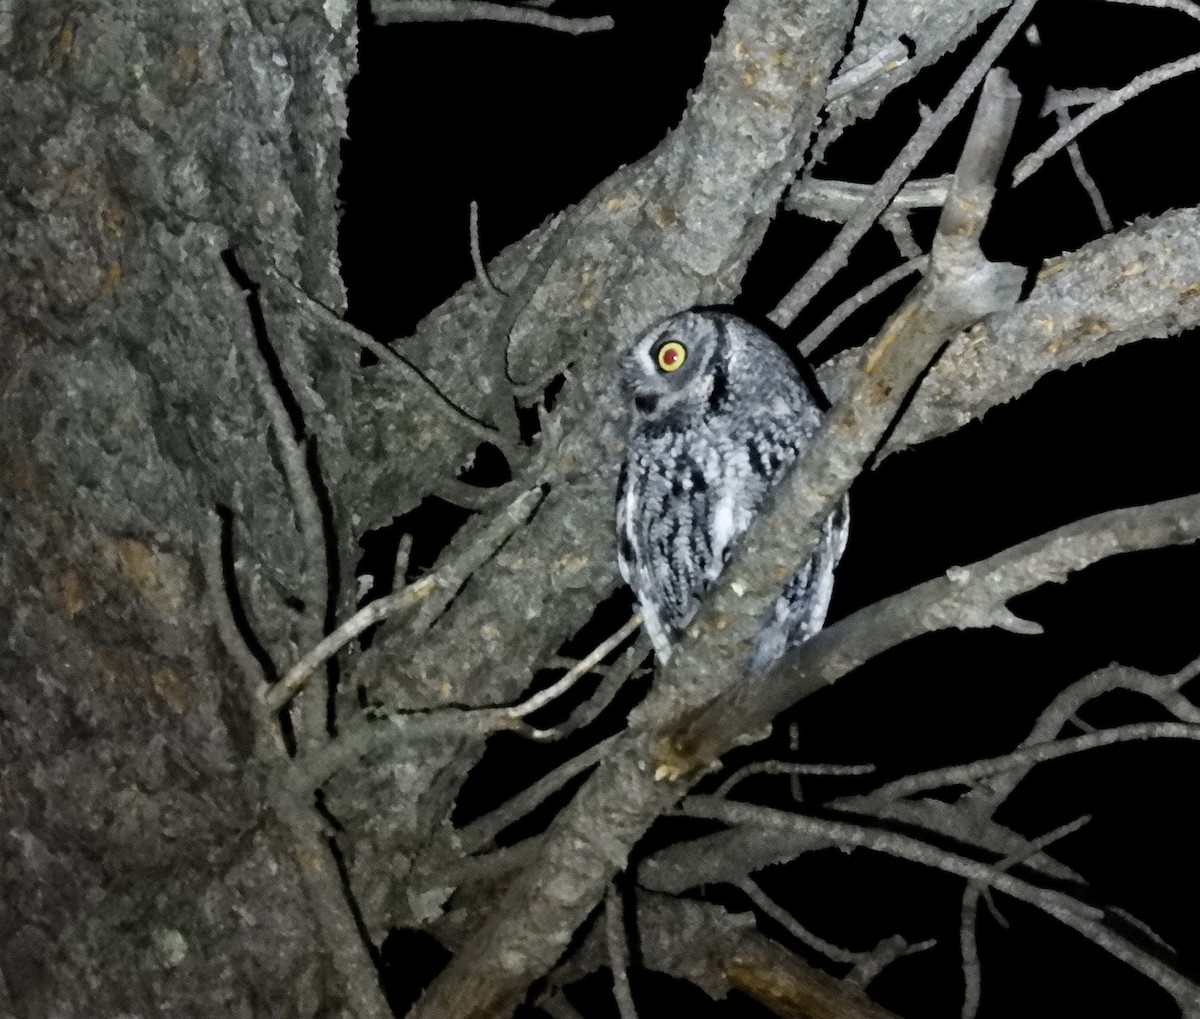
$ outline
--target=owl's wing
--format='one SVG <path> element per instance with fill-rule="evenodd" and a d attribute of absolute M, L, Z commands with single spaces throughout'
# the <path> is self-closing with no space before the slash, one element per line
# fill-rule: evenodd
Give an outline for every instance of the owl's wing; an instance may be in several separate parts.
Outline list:
<path fill-rule="evenodd" d="M 616 504 L 617 557 L 620 575 L 637 595 L 644 628 L 652 642 L 657 658 L 664 663 L 669 660 L 671 652 L 669 627 L 664 624 L 655 599 L 656 585 L 647 560 L 649 554 L 648 543 L 641 529 L 643 506 L 638 484 L 631 476 L 627 462 L 622 462 L 618 478 Z"/>
<path fill-rule="evenodd" d="M 748 671 L 758 671 L 781 657 L 786 651 L 811 637 L 822 628 L 831 600 L 835 567 L 844 551 L 848 535 L 849 516 L 848 497 L 844 497 L 824 522 L 816 547 L 810 559 L 791 577 L 774 605 L 771 618 L 757 637 Z"/>

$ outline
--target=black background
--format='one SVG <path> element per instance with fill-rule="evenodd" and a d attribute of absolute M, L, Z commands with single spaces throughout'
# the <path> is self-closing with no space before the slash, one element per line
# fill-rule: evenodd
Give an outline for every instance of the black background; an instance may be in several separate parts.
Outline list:
<path fill-rule="evenodd" d="M 617 29 L 581 38 L 498 24 L 362 26 L 359 76 L 350 91 L 350 137 L 344 152 L 342 257 L 352 321 L 385 340 L 401 337 L 473 274 L 468 247 L 468 202 L 480 202 L 483 255 L 489 257 L 657 143 L 678 120 L 721 19 L 723 2 L 630 2 L 556 5 L 559 13 L 613 13 Z M 1195 335 L 1136 343 L 1103 360 L 1044 379 L 1029 395 L 948 436 L 889 459 L 854 485 L 851 541 L 838 575 L 831 620 L 927 578 L 1088 514 L 1200 491 L 1192 411 L 1200 366 Z M 1200 550 L 1184 548 L 1120 557 L 1014 601 L 1013 610 L 1047 628 L 1040 638 L 998 632 L 934 634 L 883 656 L 797 710 L 802 760 L 876 763 L 883 778 L 1006 752 L 1028 733 L 1035 717 L 1064 685 L 1113 660 L 1159 672 L 1177 669 L 1200 653 L 1195 582 Z M 1089 878 L 1099 901 L 1124 906 L 1177 948 L 1194 976 L 1200 969 L 1200 944 L 1193 920 L 1200 897 L 1191 833 L 1196 745 L 1160 742 L 1098 751 L 1038 768 L 997 818 L 1031 837 L 1089 813 L 1091 824 L 1055 847 L 1059 857 Z M 894 860 L 825 852 L 759 875 L 763 887 L 821 935 L 859 950 L 896 931 L 914 942 L 937 937 L 937 948 L 893 966 L 871 989 L 879 1001 L 904 1016 L 957 1016 L 962 993 L 957 958 L 959 879 Z M 996 896 L 1007 930 L 980 907 L 983 1016 L 1093 1014 L 1177 1015 L 1169 998 L 1134 972 L 1034 909 Z M 1018 37 L 1003 58 L 1026 96 L 1012 152 L 1025 154 L 1053 131 L 1053 119 L 1037 117 L 1045 87 L 1119 86 L 1149 67 L 1186 55 L 1200 47 L 1200 24 L 1175 12 L 1099 3 L 1045 4 L 1034 13 L 1041 44 Z M 1086 132 L 1080 146 L 1118 228 L 1140 216 L 1200 203 L 1194 147 L 1198 79 L 1187 78 L 1156 87 Z M 984 243 L 988 255 L 1031 267 L 1099 236 L 1101 228 L 1063 153 L 1023 186 L 1001 195 Z M 853 127 L 830 149 L 821 177 L 873 182 L 916 127 L 920 102 L 935 107 L 978 46 L 979 36 L 890 97 L 876 119 Z M 736 308 L 759 321 L 826 245 L 834 227 L 782 212 L 752 266 Z M 487 779 L 471 783 L 459 808 L 467 816 L 495 805 L 578 745 L 531 757 L 515 738 L 493 745 Z M 899 260 L 892 239 L 878 227 L 860 245 L 850 265 L 799 319 L 788 335 L 802 338 L 833 306 Z M 664 1004 L 692 1015 L 766 1015 L 737 994 L 718 1007 L 695 989 L 637 970 L 633 990 L 646 1016 Z M 384 948 L 400 1006 L 441 962 L 421 940 L 398 932 Z M 407 519 L 426 567 L 465 515 L 434 504 Z M 1149 702 L 1117 694 L 1085 709 L 1092 726 L 1161 718 Z M 863 342 L 891 308 L 902 288 L 850 320 L 821 353 Z M 952 170 L 967 124 L 962 116 L 918 170 L 919 177 Z M 588 1015 L 616 1015 L 601 973 L 571 995 Z M 787 805 L 786 778 L 742 785 L 739 796 Z M 861 787 L 844 780 L 812 780 L 804 789 L 811 800 Z M 650 834 L 651 844 L 678 838 L 678 822 L 665 821 Z M 738 911 L 750 905 L 730 888 L 707 892 Z M 915 217 L 917 240 L 928 241 L 937 213 Z M 789 758 L 785 725 L 765 752 Z M 606 719 L 613 729 L 630 702 L 622 701 Z M 803 950 L 761 916 L 762 929 Z"/>

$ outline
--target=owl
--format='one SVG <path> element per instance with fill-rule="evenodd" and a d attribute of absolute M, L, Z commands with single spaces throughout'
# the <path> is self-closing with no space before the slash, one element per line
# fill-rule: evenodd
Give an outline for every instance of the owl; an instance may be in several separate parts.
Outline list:
<path fill-rule="evenodd" d="M 632 399 L 633 423 L 619 479 L 616 510 L 619 569 L 639 601 L 643 621 L 660 661 L 670 660 L 672 634 L 687 624 L 695 613 L 698 599 L 718 578 L 736 542 L 754 520 L 770 488 L 779 481 L 818 429 L 823 414 L 816 399 L 785 352 L 758 328 L 728 312 L 707 309 L 685 311 L 660 321 L 641 336 L 622 358 L 623 380 Z M 749 670 L 760 669 L 821 629 L 831 598 L 834 568 L 845 547 L 849 514 L 845 499 L 824 523 L 813 555 L 788 579 L 754 648 Z"/>

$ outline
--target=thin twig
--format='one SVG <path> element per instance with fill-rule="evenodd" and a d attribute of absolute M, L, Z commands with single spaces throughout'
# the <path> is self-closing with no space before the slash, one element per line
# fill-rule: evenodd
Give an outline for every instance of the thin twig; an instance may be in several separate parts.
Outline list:
<path fill-rule="evenodd" d="M 470 484 L 455 478 L 432 478 L 424 485 L 429 494 L 436 496 L 449 503 L 474 512 L 479 512 L 489 510 L 512 498 L 514 494 L 524 487 L 525 479 L 514 479 L 495 487 L 483 487 Z"/>
<path fill-rule="evenodd" d="M 479 225 L 478 218 L 479 210 L 477 201 L 473 200 L 470 202 L 469 225 L 469 235 L 470 251 L 477 279 L 488 292 L 494 295 L 503 296 L 504 292 L 497 286 L 491 278 L 482 257 L 479 236 Z"/>
<path fill-rule="evenodd" d="M 1091 202 L 1104 231 L 1111 232 L 1114 226 L 1098 186 L 1084 164 L 1082 154 L 1077 142 L 1072 142 L 1066 147 L 1074 173 Z M 1070 122 L 1069 108 L 1079 103 L 1071 93 L 1049 89 L 1043 103 L 1042 114 L 1054 113 L 1060 129 L 1065 128 Z"/>
<path fill-rule="evenodd" d="M 907 261 L 885 273 L 837 306 L 814 330 L 799 343 L 798 348 L 803 356 L 808 357 L 844 322 L 858 310 L 913 273 L 922 271 L 928 262 L 928 255 L 922 255 Z"/>
<path fill-rule="evenodd" d="M 1182 13 L 1193 19 L 1200 20 L 1200 8 L 1188 0 L 1107 0 L 1107 2 L 1128 5 L 1171 10 Z"/>
<path fill-rule="evenodd" d="M 796 183 L 789 192 L 784 204 L 786 208 L 814 219 L 831 222 L 846 222 L 871 195 L 877 185 L 809 177 Z M 908 181 L 889 202 L 888 209 L 906 212 L 927 208 L 939 208 L 944 204 L 952 176 L 947 174 L 938 177 Z"/>
<path fill-rule="evenodd" d="M 726 796 L 738 784 L 748 778 L 758 774 L 799 776 L 804 775 L 833 776 L 854 776 L 874 773 L 875 765 L 838 765 L 801 763 L 769 760 L 749 763 L 734 771 L 715 791 L 713 795 Z"/>
<path fill-rule="evenodd" d="M 1051 845 L 1082 829 L 1093 820 L 1090 815 L 1082 815 L 1074 820 L 1066 823 L 1030 841 L 1029 845 L 999 861 L 996 865 L 998 869 L 1007 870 L 1025 863 Z"/>
<path fill-rule="evenodd" d="M 1180 721 L 1200 726 L 1200 709 L 1178 692 L 1178 687 L 1200 669 L 1200 658 L 1173 675 L 1159 676 L 1123 666 L 1113 665 L 1092 673 L 1065 688 L 1039 716 L 1029 734 L 1018 749 L 1052 744 L 1056 736 L 1086 703 L 1113 690 L 1128 690 L 1151 698 Z M 976 810 L 982 810 L 986 800 L 987 813 L 994 813 L 1024 778 L 1025 769 L 1011 768 L 1006 771 L 994 774 L 986 784 L 978 786 L 966 795 L 974 803 Z"/>
<path fill-rule="evenodd" d="M 264 260 L 255 260 L 254 269 L 266 280 L 272 283 L 277 291 L 294 301 L 306 315 L 376 356 L 384 371 L 392 371 L 406 383 L 415 385 L 418 390 L 434 397 L 430 405 L 441 411 L 448 421 L 476 438 L 505 448 L 506 438 L 496 429 L 460 407 L 441 391 L 435 383 L 418 368 L 400 354 L 349 323 L 309 295 L 297 284 Z"/>
<path fill-rule="evenodd" d="M 855 964 L 867 954 L 845 949 L 822 938 L 810 931 L 802 925 L 789 913 L 770 898 L 753 879 L 747 877 L 738 883 L 738 887 L 751 901 L 755 906 L 799 941 L 837 963 Z"/>
<path fill-rule="evenodd" d="M 207 533 L 202 551 L 202 566 L 210 602 L 221 643 L 236 665 L 249 694 L 251 703 L 256 702 L 258 692 L 268 685 L 268 676 L 239 631 L 231 607 L 232 598 L 226 588 L 222 551 L 222 523 L 216 512 L 209 512 Z"/>
<path fill-rule="evenodd" d="M 222 550 L 222 523 L 216 512 L 209 512 L 201 559 L 208 599 L 212 608 L 218 636 L 241 676 L 254 719 L 254 744 L 256 755 L 265 762 L 274 756 L 287 757 L 280 729 L 269 715 L 258 706 L 261 691 L 269 688 L 268 676 L 242 635 L 232 611 L 233 595 L 227 589 Z"/>
<path fill-rule="evenodd" d="M 613 983 L 614 995 L 621 1019 L 638 1019 L 628 975 L 629 953 L 626 938 L 621 896 L 615 885 L 610 885 L 606 894 L 604 911 L 605 941 Z"/>
<path fill-rule="evenodd" d="M 315 669 L 333 656 L 367 628 L 389 617 L 409 610 L 424 602 L 426 611 L 433 605 L 430 622 L 454 596 L 472 572 L 488 559 L 507 538 L 532 515 L 543 496 L 541 489 L 531 489 L 520 496 L 492 520 L 472 545 L 450 563 L 400 590 L 366 605 L 302 656 L 280 681 L 262 692 L 264 703 L 276 708 L 283 706 L 305 685 Z M 419 616 L 413 627 L 421 626 Z"/>
<path fill-rule="evenodd" d="M 1200 726 L 1173 722 L 1138 723 L 1102 730 L 1066 739 L 1023 747 L 1008 754 L 963 765 L 933 770 L 899 779 L 868 795 L 870 799 L 884 801 L 910 796 L 916 793 L 952 785 L 968 785 L 988 776 L 1016 768 L 1024 768 L 1084 751 L 1118 743 L 1151 739 L 1179 739 L 1200 740 Z"/>
<path fill-rule="evenodd" d="M 438 577 L 430 576 L 421 579 L 398 591 L 369 603 L 340 625 L 303 655 L 279 682 L 262 690 L 259 696 L 268 707 L 277 710 L 283 707 L 302 689 L 314 672 L 362 632 L 385 619 L 414 608 L 438 586 Z"/>
<path fill-rule="evenodd" d="M 893 935 L 883 939 L 871 950 L 862 956 L 845 978 L 845 983 L 862 988 L 869 986 L 887 967 L 901 958 L 917 954 L 936 947 L 937 941 L 932 938 L 912 945 L 900 935 Z"/>
<path fill-rule="evenodd" d="M 643 632 L 614 664 L 605 670 L 603 679 L 589 699 L 575 709 L 566 721 L 549 729 L 537 730 L 533 737 L 542 741 L 555 741 L 561 739 L 583 727 L 591 724 L 610 704 L 617 694 L 651 653 L 651 644 Z"/>
<path fill-rule="evenodd" d="M 298 439 L 289 413 L 270 373 L 264 355 L 253 340 L 254 324 L 252 316 L 248 330 L 233 330 L 235 346 L 248 371 L 267 413 L 271 431 L 279 451 L 284 476 L 291 499 L 302 544 L 304 565 L 302 587 L 308 612 L 301 620 L 302 639 L 308 642 L 320 640 L 332 611 L 324 519 L 305 448 Z M 315 701 L 301 704 L 295 718 L 296 730 L 306 746 L 314 745 L 323 734 L 325 722 L 325 704 Z M 249 315 L 257 298 L 255 290 L 241 291 Z M 229 266 L 229 279 L 234 281 L 234 269 Z M 260 342 L 268 343 L 265 334 Z"/>
<path fill-rule="evenodd" d="M 641 615 L 635 614 L 615 633 L 608 638 L 552 685 L 528 698 L 523 702 L 508 709 L 508 714 L 515 718 L 522 718 L 537 711 L 569 690 L 578 680 L 589 672 L 639 628 L 642 622 Z"/>
<path fill-rule="evenodd" d="M 1194 1010 L 1194 1003 L 1200 999 L 1200 987 L 1168 965 L 1104 925 L 1102 912 L 1062 893 L 1041 888 L 991 866 L 930 845 L 905 834 L 877 829 L 846 821 L 818 818 L 710 797 L 692 797 L 682 802 L 680 811 L 687 816 L 823 838 L 850 847 L 860 847 L 919 863 L 992 887 L 1036 907 L 1084 936 L 1161 987 L 1190 1015 Z"/>
<path fill-rule="evenodd" d="M 976 1019 L 981 997 L 981 965 L 979 957 L 976 930 L 978 911 L 978 904 L 981 893 L 980 887 L 973 883 L 964 888 L 960 917 L 960 950 L 962 958 L 962 970 L 964 978 L 964 997 L 961 1012 L 962 1019 Z"/>
<path fill-rule="evenodd" d="M 413 536 L 411 532 L 406 532 L 399 540 L 393 566 L 393 582 L 403 580 L 407 574 L 413 541 Z"/>
<path fill-rule="evenodd" d="M 616 24 L 610 15 L 586 18 L 569 18 L 520 7 L 510 7 L 480 0 L 371 0 L 371 10 L 380 25 L 415 22 L 456 22 L 483 20 L 537 27 L 573 35 L 609 30 Z"/>
<path fill-rule="evenodd" d="M 800 732 L 799 723 L 793 719 L 788 723 L 788 747 L 790 752 L 798 754 L 800 746 Z M 793 802 L 798 804 L 803 802 L 803 794 L 799 775 L 793 774 L 789 776 L 789 793 Z"/>
<path fill-rule="evenodd" d="M 865 826 L 854 821 L 813 817 L 803 814 L 706 796 L 692 796 L 681 802 L 678 812 L 683 816 L 719 821 L 732 826 L 758 827 L 767 830 L 791 831 L 804 836 L 815 836 L 837 844 L 883 853 L 935 868 L 999 890 L 1044 909 L 1066 910 L 1078 916 L 1101 921 L 1104 911 L 1081 902 L 1062 892 L 1038 887 L 1016 878 L 993 865 L 974 860 L 899 832 Z"/>
<path fill-rule="evenodd" d="M 566 247 L 584 214 L 586 200 L 563 212 L 557 224 L 548 230 L 548 235 L 520 278 L 512 287 L 490 326 L 486 342 L 486 349 L 493 380 L 493 391 L 490 395 L 496 421 L 501 430 L 513 437 L 519 437 L 519 424 L 514 404 L 515 390 L 521 383 L 508 373 L 508 352 L 511 332 Z"/>
<path fill-rule="evenodd" d="M 435 566 L 434 573 L 438 579 L 438 591 L 428 599 L 412 622 L 410 628 L 415 635 L 426 632 L 451 602 L 468 578 L 493 557 L 518 528 L 528 522 L 541 504 L 545 494 L 542 488 L 532 488 L 522 493 L 503 510 L 495 514 L 467 546 L 449 563 Z"/>
<path fill-rule="evenodd" d="M 1114 223 L 1107 209 L 1102 195 L 1097 184 L 1086 167 L 1078 143 L 1073 141 L 1067 147 L 1068 156 L 1077 179 L 1080 183 L 1092 204 L 1102 228 L 1106 232 L 1111 232 L 1114 228 Z M 1069 112 L 1059 109 L 1056 114 L 1060 128 L 1066 127 L 1070 121 Z"/>
<path fill-rule="evenodd" d="M 909 215 L 890 207 L 882 213 L 879 219 L 879 224 L 891 235 L 900 255 L 906 259 L 914 259 L 923 253 L 914 236 Z"/>
<path fill-rule="evenodd" d="M 1040 169 L 1048 159 L 1071 143 L 1085 130 L 1102 117 L 1118 109 L 1128 101 L 1157 85 L 1200 69 L 1200 53 L 1157 67 L 1138 76 L 1121 88 L 1114 90 L 1094 103 L 1019 162 L 1013 173 L 1013 186 L 1021 184 Z"/>
<path fill-rule="evenodd" d="M 595 766 L 614 745 L 616 740 L 615 735 L 602 741 L 559 766 L 503 804 L 454 833 L 454 845 L 460 855 L 470 855 L 489 845 L 507 827 L 524 817 L 577 776 Z"/>
<path fill-rule="evenodd" d="M 297 516 L 298 529 L 305 546 L 305 556 L 312 574 L 306 586 L 306 600 L 311 605 L 323 605 L 327 592 L 323 528 L 319 503 L 307 465 L 305 453 L 295 435 L 290 417 L 279 393 L 272 382 L 261 354 L 240 330 L 234 330 L 235 344 L 267 411 L 271 430 L 279 449 L 284 474 Z M 244 295 L 248 300 L 253 294 L 248 291 Z"/>
<path fill-rule="evenodd" d="M 983 896 L 994 917 L 1005 927 L 1009 926 L 999 914 L 990 896 L 988 887 L 973 882 L 964 890 L 960 918 L 960 947 L 964 980 L 964 998 L 961 1014 L 963 1019 L 973 1019 L 977 1014 L 981 997 L 981 965 L 979 960 L 976 927 L 979 899 Z M 1080 829 L 1090 821 L 1090 817 L 1083 816 L 1034 840 L 1020 852 L 1011 854 L 996 864 L 998 870 L 1007 871 L 1040 853 L 1051 844 Z"/>
<path fill-rule="evenodd" d="M 1200 674 L 1200 658 L 1196 658 L 1175 673 L 1162 678 L 1167 686 L 1172 690 L 1178 691 L 1185 685 Z"/>
<path fill-rule="evenodd" d="M 935 111 L 925 118 L 905 146 L 830 245 L 771 313 L 770 320 L 785 328 L 846 263 L 853 248 L 897 194 L 906 179 L 965 105 L 1010 40 L 1014 37 L 1038 0 L 1015 0 L 985 43 Z"/>

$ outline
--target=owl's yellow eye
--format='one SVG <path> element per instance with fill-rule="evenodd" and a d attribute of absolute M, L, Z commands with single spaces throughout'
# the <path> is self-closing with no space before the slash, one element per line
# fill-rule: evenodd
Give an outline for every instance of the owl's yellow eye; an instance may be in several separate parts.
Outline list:
<path fill-rule="evenodd" d="M 660 369 L 665 372 L 674 372 L 682 366 L 687 356 L 686 348 L 680 343 L 675 341 L 669 341 L 661 346 L 657 354 L 657 362 Z"/>

